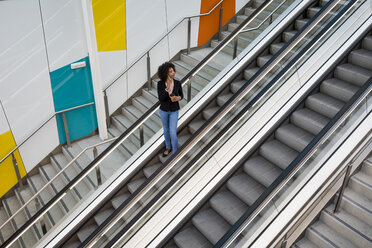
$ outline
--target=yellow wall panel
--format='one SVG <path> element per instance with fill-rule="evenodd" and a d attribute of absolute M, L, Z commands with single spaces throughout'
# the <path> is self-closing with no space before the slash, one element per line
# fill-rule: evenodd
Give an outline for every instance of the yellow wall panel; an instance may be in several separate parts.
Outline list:
<path fill-rule="evenodd" d="M 125 0 L 93 0 L 92 3 L 95 28 L 97 43 L 97 48 L 99 52 L 109 51 L 126 50 L 126 19 Z"/>
<path fill-rule="evenodd" d="M 10 156 L 0 164 L 0 197 L 2 196 L 12 188 L 18 182 L 14 167 L 12 160 L 12 156 Z M 1 159 L 7 155 L 10 151 L 16 147 L 15 141 L 11 131 L 0 134 L 0 157 Z M 21 176 L 22 178 L 26 173 L 26 172 L 18 150 L 14 153 L 17 161 Z"/>

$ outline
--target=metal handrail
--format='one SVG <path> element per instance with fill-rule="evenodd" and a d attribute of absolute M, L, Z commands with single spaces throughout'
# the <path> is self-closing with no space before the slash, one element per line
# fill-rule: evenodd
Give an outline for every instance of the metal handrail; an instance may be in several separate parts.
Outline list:
<path fill-rule="evenodd" d="M 142 125 L 150 116 L 150 115 L 156 111 L 158 106 L 159 106 L 159 102 L 158 102 L 149 110 L 128 129 L 119 137 L 116 138 L 116 141 L 107 148 L 106 152 L 101 154 L 95 159 L 91 163 L 92 166 L 83 170 L 81 175 L 73 180 L 73 184 L 67 188 L 71 190 L 76 185 L 88 174 L 101 162 L 109 155 L 109 151 L 116 149 L 121 143 L 135 131 L 135 129 Z M 259 9 L 261 10 L 255 12 L 243 22 L 222 42 L 211 52 L 209 58 L 208 56 L 204 59 L 185 76 L 183 80 L 183 85 L 193 76 L 221 50 L 235 37 L 235 35 L 247 25 L 249 21 L 255 17 L 263 11 L 263 9 Z M 66 193 L 65 192 L 57 197 L 53 198 L 53 202 L 48 206 L 44 206 L 41 213 L 36 217 L 32 217 L 32 221 L 29 226 L 33 224 L 42 217 L 40 216 L 44 214 L 57 203 Z M 27 228 L 16 235 L 18 237 L 24 233 L 27 229 Z M 264 5 L 272 0 L 266 0 L 263 4 Z M 16 240 L 14 240 L 10 242 L 12 243 Z M 275 12 L 273 10 L 271 14 Z M 69 166 L 72 164 L 70 162 Z M 283 0 L 284 2 L 287 0 Z"/>
<path fill-rule="evenodd" d="M 85 104 L 82 105 L 67 109 L 55 112 L 52 116 L 47 119 L 40 127 L 35 130 L 24 140 L 12 150 L 2 159 L 0 160 L 0 164 L 6 159 L 21 146 L 27 141 L 37 132 L 45 125 L 54 117 L 58 114 L 70 111 L 76 109 L 88 106 L 94 104 L 94 102 L 89 103 Z"/>
<path fill-rule="evenodd" d="M 7 224 L 19 213 L 30 203 L 37 198 L 42 191 L 43 191 L 54 182 L 55 178 L 56 179 L 63 173 L 82 155 L 88 150 L 102 145 L 113 141 L 117 139 L 117 137 L 115 137 L 93 145 L 85 147 L 77 156 L 73 159 L 60 171 L 50 180 L 37 192 L 25 203 L 6 221 L 0 227 L 0 231 Z"/>
<path fill-rule="evenodd" d="M 147 184 L 139 188 L 133 195 L 127 205 L 123 207 L 118 215 L 117 215 L 98 233 L 96 235 L 93 240 L 88 241 L 85 245 L 91 246 L 96 242 L 119 220 L 147 193 L 148 193 L 165 174 L 172 169 L 175 164 L 181 160 L 188 151 L 192 149 L 193 146 L 203 138 L 205 134 L 213 128 L 225 115 L 227 113 L 255 86 L 255 83 L 257 83 L 263 78 L 265 73 L 275 66 L 271 64 L 270 66 L 266 67 L 261 75 L 254 79 L 254 81 L 245 88 L 236 93 L 236 97 L 232 99 L 225 103 L 221 110 L 212 117 L 211 116 L 212 121 L 207 121 L 192 138 L 192 140 L 187 141 L 185 145 L 182 146 L 176 154 L 171 156 L 167 163 L 164 167 L 159 174 L 151 176 L 148 180 Z M 285 53 L 281 54 L 282 57 L 289 53 L 291 49 L 287 47 Z M 296 40 L 298 41 L 301 39 L 297 36 Z M 238 121 L 235 120 L 231 123 L 235 123 Z M 287 72 L 286 68 L 282 69 Z M 152 205 L 152 202 L 147 205 Z M 122 232 L 117 235 L 122 235 Z M 246 112 L 245 110 L 240 113 Z M 318 23 L 314 23 L 313 26 Z M 291 46 L 295 46 L 292 43 Z M 260 98 L 263 95 L 259 95 Z M 204 151 L 200 152 L 204 154 Z M 274 63 L 275 61 L 279 59 L 275 59 Z M 194 163 L 195 161 L 191 161 Z"/>
<path fill-rule="evenodd" d="M 140 60 L 146 55 L 158 44 L 168 35 L 180 24 L 185 20 L 188 19 L 205 16 L 210 14 L 225 0 L 220 0 L 209 12 L 201 14 L 185 17 L 181 20 L 171 29 L 165 34 L 153 45 L 148 49 L 129 66 L 122 72 L 113 80 L 103 89 L 104 92 L 110 87 L 122 76 L 130 69 Z"/>

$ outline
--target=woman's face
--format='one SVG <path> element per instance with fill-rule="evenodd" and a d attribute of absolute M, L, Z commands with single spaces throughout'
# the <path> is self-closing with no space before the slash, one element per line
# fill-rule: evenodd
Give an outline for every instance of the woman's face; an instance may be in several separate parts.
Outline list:
<path fill-rule="evenodd" d="M 168 72 L 168 76 L 173 79 L 174 79 L 175 73 L 174 69 L 173 68 L 169 68 Z"/>

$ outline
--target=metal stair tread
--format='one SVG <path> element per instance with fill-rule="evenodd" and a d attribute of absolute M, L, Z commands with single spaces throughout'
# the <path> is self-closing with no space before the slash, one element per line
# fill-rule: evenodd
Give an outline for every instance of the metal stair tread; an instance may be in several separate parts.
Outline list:
<path fill-rule="evenodd" d="M 147 178 L 143 177 L 141 178 L 140 178 L 130 182 L 127 186 L 129 191 L 133 194 L 146 180 L 146 179 Z"/>
<path fill-rule="evenodd" d="M 367 49 L 372 51 L 372 35 L 369 35 L 365 37 L 362 42 L 362 48 Z"/>
<path fill-rule="evenodd" d="M 81 242 L 82 242 L 89 237 L 89 235 L 95 231 L 97 229 L 97 225 L 91 225 L 87 226 L 77 232 L 77 235 L 80 241 Z"/>
<path fill-rule="evenodd" d="M 42 176 L 39 174 L 37 174 L 33 176 L 28 178 L 30 184 L 33 190 L 34 193 L 39 192 L 42 187 L 44 187 L 45 183 Z M 55 225 L 64 215 L 64 214 L 61 209 L 57 207 L 53 207 L 48 211 L 50 215 L 47 214 L 49 218 L 51 218 L 52 225 Z M 42 206 L 46 205 L 51 199 L 55 194 L 52 195 L 51 191 L 50 190 L 50 186 L 40 192 L 38 197 L 41 205 Z"/>
<path fill-rule="evenodd" d="M 260 156 L 254 156 L 254 157 L 247 160 L 244 164 L 244 169 L 245 173 L 254 179 L 258 182 L 266 187 L 266 188 L 270 186 L 273 181 L 280 175 L 282 171 L 281 169 L 264 158 Z"/>
<path fill-rule="evenodd" d="M 222 71 L 232 60 L 232 56 L 229 55 L 222 51 L 219 51 L 212 60 L 208 62 L 208 65 L 218 70 L 218 71 Z M 190 56 L 200 61 L 205 58 L 208 54 L 214 50 L 215 49 L 211 47 L 207 47 L 207 48 L 200 49 L 190 52 Z"/>
<path fill-rule="evenodd" d="M 372 75 L 372 71 L 360 67 L 349 63 L 345 63 L 338 66 L 336 68 L 334 73 L 335 77 L 345 81 L 349 82 L 358 86 L 362 86 Z"/>
<path fill-rule="evenodd" d="M 307 97 L 305 104 L 306 107 L 329 118 L 333 118 L 340 109 L 344 106 L 344 102 L 341 101 L 333 98 L 320 92 L 319 93 L 313 94 Z"/>
<path fill-rule="evenodd" d="M 360 194 L 359 194 L 352 189 L 347 187 L 344 192 L 343 199 L 341 203 L 341 207 L 343 207 L 344 203 L 346 202 L 350 203 L 353 207 L 352 209 L 348 208 L 346 210 L 346 205 L 345 207 L 346 211 L 359 216 L 364 216 L 360 218 L 366 219 L 367 223 L 369 220 L 372 224 L 372 201 L 366 197 Z"/>
<path fill-rule="evenodd" d="M 372 176 L 362 171 L 359 172 L 351 177 L 350 180 L 349 184 L 355 191 L 359 192 L 365 196 L 369 199 L 372 200 Z M 351 186 L 350 184 L 351 182 Z"/>
<path fill-rule="evenodd" d="M 198 65 L 201 61 L 204 58 L 197 56 L 195 56 L 195 52 L 197 51 L 191 51 L 190 54 L 184 53 L 181 54 L 181 61 L 183 61 L 185 63 L 189 64 L 189 66 L 194 67 Z M 214 77 L 220 72 L 220 69 L 215 67 L 216 65 L 208 63 L 207 64 L 203 66 L 202 70 L 207 73 Z M 207 48 L 203 48 L 201 49 L 205 49 Z"/>
<path fill-rule="evenodd" d="M 214 76 L 207 73 L 202 70 L 201 69 L 195 76 L 203 78 L 204 80 L 211 81 L 214 77 Z M 193 68 L 194 67 L 180 60 L 174 62 L 175 65 L 183 68 L 188 72 L 192 70 Z M 186 73 L 178 72 L 177 70 L 178 76 L 179 74 L 181 78 L 184 78 L 186 75 Z"/>
<path fill-rule="evenodd" d="M 336 245 L 336 247 L 354 248 L 355 246 L 350 242 L 332 230 L 332 228 L 321 222 L 316 222 L 316 223 L 308 228 L 308 231 L 314 233 L 321 241 L 322 242 L 330 243 L 332 247 Z M 310 237 L 308 236 L 309 239 L 314 243 L 322 247 L 322 246 L 315 241 Z"/>
<path fill-rule="evenodd" d="M 323 220 L 322 221 L 326 222 L 326 217 L 332 218 L 332 219 L 345 229 L 344 230 L 341 234 L 342 236 L 346 237 L 350 240 L 352 238 L 348 237 L 348 236 L 349 232 L 359 237 L 365 241 L 366 241 L 372 245 L 372 231 L 371 226 L 366 223 L 362 220 L 359 219 L 355 216 L 350 214 L 346 211 L 340 211 L 335 214 L 334 215 L 333 210 L 335 206 L 332 204 L 333 205 L 329 205 L 326 209 L 322 211 L 323 216 Z M 329 225 L 333 226 L 333 223 L 329 223 Z"/>
<path fill-rule="evenodd" d="M 45 177 L 49 181 L 54 178 L 57 174 L 57 170 L 51 164 L 48 164 L 41 166 L 39 169 L 41 175 Z M 56 191 L 58 192 L 63 189 L 63 188 L 66 184 L 65 178 L 64 177 L 62 172 L 51 184 L 51 186 L 54 192 Z"/>
<path fill-rule="evenodd" d="M 300 152 L 313 140 L 314 136 L 314 135 L 292 124 L 287 124 L 278 128 L 275 132 L 275 137 L 281 142 L 290 147 L 298 152 Z"/>
<path fill-rule="evenodd" d="M 307 237 L 303 237 L 301 240 L 291 246 L 293 248 L 318 248 L 320 247 L 316 245 L 310 241 Z"/>
<path fill-rule="evenodd" d="M 286 169 L 289 164 L 298 156 L 299 152 L 296 151 L 277 140 L 273 140 L 266 142 L 260 146 L 259 150 L 259 154 L 272 163 L 276 165 L 282 169 L 282 170 Z"/>
<path fill-rule="evenodd" d="M 1 230 L 1 233 L 5 241 L 6 240 L 14 233 L 14 232 L 12 227 L 9 221 L 9 224 L 5 225 Z M 3 206 L 0 206 L 0 220 L 1 226 L 7 219 L 8 221 L 9 216 L 7 215 L 6 211 Z M 0 243 L 1 245 L 1 241 Z"/>
<path fill-rule="evenodd" d="M 221 237 L 229 230 L 230 226 L 226 221 L 213 210 L 209 209 L 198 213 L 192 218 L 192 222 L 197 229 L 213 244 L 216 244 Z"/>
<path fill-rule="evenodd" d="M 94 217 L 95 222 L 99 225 L 101 225 L 115 210 L 113 208 L 109 208 L 107 209 L 106 209 L 96 214 Z"/>
<path fill-rule="evenodd" d="M 320 87 L 320 91 L 337 99 L 346 102 L 357 92 L 358 88 L 358 87 L 352 84 L 342 80 L 336 78 L 332 78 L 326 80 L 321 83 Z"/>
<path fill-rule="evenodd" d="M 110 117 L 114 120 L 119 121 L 120 125 L 121 126 L 117 127 L 121 132 L 123 132 L 127 130 L 128 128 L 132 126 L 134 122 L 133 122 L 128 118 L 122 114 L 120 114 L 118 115 L 117 115 Z"/>
<path fill-rule="evenodd" d="M 150 88 L 150 90 L 147 88 L 143 88 L 142 91 L 142 96 L 144 97 L 151 102 L 153 103 L 151 104 L 156 104 L 158 101 L 157 93 L 156 89 L 152 88 Z"/>
<path fill-rule="evenodd" d="M 133 100 L 138 102 L 148 109 L 150 109 L 154 104 L 149 100 L 145 97 L 141 95 L 142 96 L 135 97 Z"/>
<path fill-rule="evenodd" d="M 189 124 L 188 127 L 191 133 L 194 134 L 205 122 L 205 120 L 197 120 L 199 121 L 194 121 Z"/>
<path fill-rule="evenodd" d="M 206 248 L 212 247 L 212 244 L 194 227 L 189 227 L 187 228 L 176 235 L 175 234 L 174 241 L 178 247 L 183 248 L 193 248 L 197 247 Z"/>
<path fill-rule="evenodd" d="M 209 201 L 212 208 L 231 225 L 234 225 L 244 213 L 248 210 L 248 206 L 238 198 L 232 193 L 228 191 L 223 191 L 214 195 Z"/>
<path fill-rule="evenodd" d="M 111 201 L 112 206 L 116 209 L 120 207 L 119 206 L 130 196 L 130 193 L 125 193 L 114 197 Z"/>
<path fill-rule="evenodd" d="M 265 189 L 261 184 L 257 182 L 251 177 L 244 173 L 241 173 L 235 176 L 234 176 L 227 181 L 227 188 L 249 206 L 251 206 L 258 198 L 264 191 Z"/>
<path fill-rule="evenodd" d="M 368 70 L 372 70 L 372 51 L 365 49 L 357 49 L 359 50 L 354 50 L 350 53 L 348 57 L 348 61 L 353 64 L 360 66 Z"/>
<path fill-rule="evenodd" d="M 297 126 L 315 135 L 319 133 L 325 125 L 329 122 L 329 118 L 315 112 L 307 108 L 303 108 L 293 112 L 291 116 L 290 117 L 290 121 L 296 125 Z"/>
<path fill-rule="evenodd" d="M 128 139 L 126 139 L 126 140 L 122 142 L 122 147 L 128 152 L 130 156 L 125 156 L 126 159 L 129 159 L 131 155 L 138 151 L 139 147 L 132 142 Z M 111 127 L 110 126 L 109 131 L 114 137 L 118 137 L 123 133 L 120 133 L 120 131 Z"/>
<path fill-rule="evenodd" d="M 155 163 L 155 164 L 148 166 L 147 167 L 143 169 L 143 172 L 146 177 L 147 178 L 148 178 L 156 171 L 161 167 L 164 165 L 161 163 Z"/>
<path fill-rule="evenodd" d="M 85 148 L 91 145 L 99 143 L 100 142 L 95 142 L 89 145 L 84 145 L 87 143 L 82 141 L 89 140 L 89 138 L 85 138 L 80 141 L 75 142 L 70 146 L 72 147 L 62 146 L 63 153 L 65 157 L 69 160 L 67 161 L 70 162 L 80 154 Z M 79 167 L 84 168 L 88 165 L 89 165 L 93 158 L 93 154 L 91 158 L 88 155 L 89 152 L 92 153 L 92 150 L 87 150 L 87 151 L 80 155 L 80 156 L 75 162 L 76 164 L 76 162 L 81 166 Z M 91 142 L 86 142 L 89 143 Z"/>
<path fill-rule="evenodd" d="M 8 216 L 12 216 L 21 206 L 21 204 L 15 195 L 2 200 L 4 206 L 8 215 Z M 24 210 L 23 210 L 14 217 L 13 220 L 14 220 L 18 230 L 28 219 L 26 215 Z"/>

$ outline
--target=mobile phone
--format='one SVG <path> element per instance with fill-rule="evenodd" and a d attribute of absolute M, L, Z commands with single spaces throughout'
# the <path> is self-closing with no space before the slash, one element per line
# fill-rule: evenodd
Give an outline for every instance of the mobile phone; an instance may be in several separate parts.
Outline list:
<path fill-rule="evenodd" d="M 171 93 L 170 96 L 171 97 L 175 96 L 175 94 Z"/>

